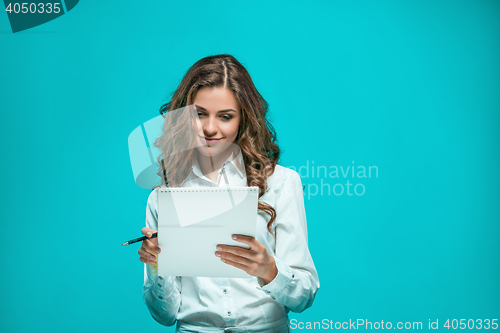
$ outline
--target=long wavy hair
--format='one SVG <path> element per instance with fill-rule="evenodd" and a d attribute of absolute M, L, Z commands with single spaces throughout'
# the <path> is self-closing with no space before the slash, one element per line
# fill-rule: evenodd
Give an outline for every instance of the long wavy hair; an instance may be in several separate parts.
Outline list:
<path fill-rule="evenodd" d="M 237 136 L 234 142 L 240 147 L 245 167 L 247 179 L 247 186 L 258 186 L 260 199 L 267 191 L 267 178 L 273 174 L 280 155 L 280 149 L 277 143 L 275 130 L 266 117 L 268 110 L 268 104 L 258 91 L 245 67 L 231 55 L 227 54 L 207 56 L 199 60 L 189 69 L 173 94 L 170 101 L 160 107 L 161 114 L 191 105 L 195 95 L 203 87 L 220 88 L 226 88 L 232 91 L 240 106 L 242 115 Z M 163 133 L 154 143 L 161 151 L 158 161 L 160 167 L 158 173 L 163 182 L 156 187 L 180 184 L 189 174 L 196 155 L 194 151 L 189 154 L 175 154 L 192 144 L 193 136 L 188 125 L 193 118 L 190 112 L 178 112 L 170 123 L 165 122 Z M 277 216 L 275 209 L 270 205 L 259 200 L 257 209 L 264 212 L 270 216 L 267 228 L 271 235 L 276 236 L 270 227 Z"/>

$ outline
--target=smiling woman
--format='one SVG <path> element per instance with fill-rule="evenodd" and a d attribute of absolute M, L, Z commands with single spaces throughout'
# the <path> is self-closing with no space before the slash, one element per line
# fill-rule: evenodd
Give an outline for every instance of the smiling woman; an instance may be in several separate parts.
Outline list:
<path fill-rule="evenodd" d="M 237 136 L 240 124 L 241 114 L 239 104 L 234 95 L 228 88 L 214 88 L 206 87 L 201 89 L 197 92 L 193 101 L 196 107 L 199 123 L 198 128 L 201 130 L 197 137 L 198 142 L 197 146 L 200 153 L 198 159 L 202 170 L 207 177 L 215 182 L 217 178 L 217 170 L 211 170 L 212 162 L 217 166 L 221 165 L 229 156 L 230 151 L 226 148 L 226 152 L 221 151 L 230 145 L 222 143 L 233 143 Z M 211 157 L 216 160 L 211 162 Z"/>
<path fill-rule="evenodd" d="M 267 103 L 255 87 L 247 71 L 233 56 L 224 54 L 204 58 L 195 63 L 188 71 L 170 100 L 159 109 L 161 114 L 181 109 L 187 111 L 174 114 L 172 127 L 165 121 L 162 134 L 154 143 L 161 151 L 158 174 L 164 181 L 149 195 L 146 213 L 146 226 L 141 232 L 149 237 L 158 230 L 158 187 L 210 187 L 225 186 L 219 181 L 224 174 L 225 185 L 254 186 L 259 187 L 259 195 L 256 236 L 235 235 L 233 239 L 249 247 L 218 244 L 213 253 L 225 263 L 245 271 L 250 278 L 220 278 L 177 276 L 158 276 L 156 255 L 161 252 L 156 237 L 144 240 L 138 252 L 141 262 L 145 263 L 144 274 L 143 298 L 153 318 L 165 326 L 177 325 L 177 332 L 290 332 L 288 311 L 301 312 L 311 306 L 319 286 L 319 279 L 308 246 L 306 220 L 301 180 L 297 172 L 277 164 L 280 154 L 273 128 L 266 118 L 268 108 Z M 183 149 L 192 142 L 195 149 Z"/>

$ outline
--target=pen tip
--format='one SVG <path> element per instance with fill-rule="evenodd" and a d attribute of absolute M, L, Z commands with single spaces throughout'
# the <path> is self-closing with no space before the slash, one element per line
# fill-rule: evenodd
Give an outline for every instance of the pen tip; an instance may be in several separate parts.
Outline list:
<path fill-rule="evenodd" d="M 122 246 L 127 245 L 130 243 L 126 242 L 122 244 Z"/>

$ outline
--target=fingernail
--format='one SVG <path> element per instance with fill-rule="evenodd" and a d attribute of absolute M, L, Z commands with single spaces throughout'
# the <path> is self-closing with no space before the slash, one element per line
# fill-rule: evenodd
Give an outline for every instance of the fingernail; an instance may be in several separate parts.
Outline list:
<path fill-rule="evenodd" d="M 151 232 L 147 232 L 147 235 L 148 237 L 151 236 Z"/>
<path fill-rule="evenodd" d="M 150 260 L 154 260 L 155 258 L 152 254 L 150 257 Z"/>
<path fill-rule="evenodd" d="M 221 256 L 221 254 L 216 252 L 215 255 L 219 257 Z"/>
<path fill-rule="evenodd" d="M 227 261 L 225 259 L 221 259 L 222 263 L 223 262 Z"/>
<path fill-rule="evenodd" d="M 232 239 L 237 239 L 237 236 L 236 235 L 232 235 Z"/>

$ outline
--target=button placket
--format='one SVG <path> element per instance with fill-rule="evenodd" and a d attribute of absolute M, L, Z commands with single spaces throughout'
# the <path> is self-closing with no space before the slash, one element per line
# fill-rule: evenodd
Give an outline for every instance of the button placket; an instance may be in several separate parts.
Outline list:
<path fill-rule="evenodd" d="M 236 326 L 235 320 L 237 319 L 237 315 L 234 311 L 234 306 L 231 294 L 230 286 L 229 282 L 227 278 L 221 278 L 216 281 L 220 289 L 220 299 L 222 307 L 221 315 L 225 318 L 226 327 Z"/>

